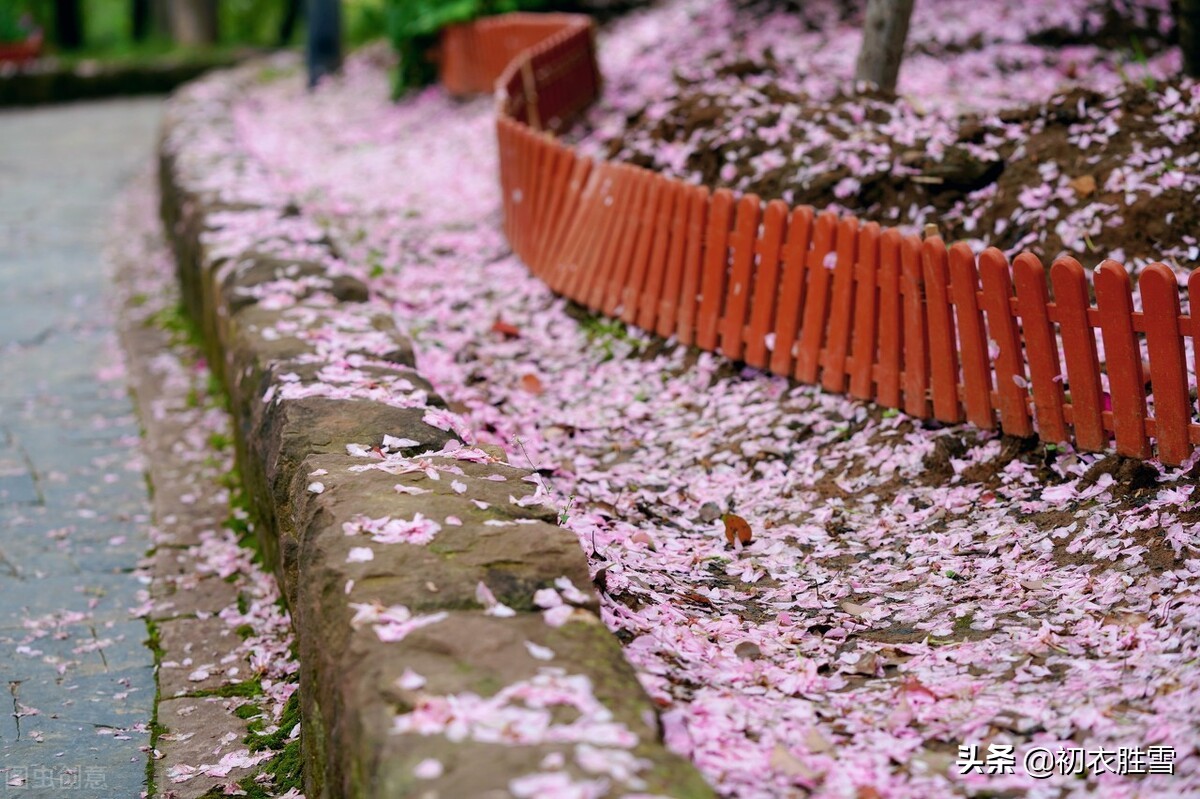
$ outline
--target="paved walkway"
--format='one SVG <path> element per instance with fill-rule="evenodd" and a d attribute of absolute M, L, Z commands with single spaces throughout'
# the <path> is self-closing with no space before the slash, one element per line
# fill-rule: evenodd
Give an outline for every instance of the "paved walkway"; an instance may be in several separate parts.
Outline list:
<path fill-rule="evenodd" d="M 161 105 L 156 100 L 80 104 L 40 110 L 0 113 L 0 692 L 7 690 L 0 719 L 0 795 L 136 797 L 145 785 L 147 732 L 155 696 L 152 652 L 144 645 L 146 626 L 129 617 L 140 585 L 130 573 L 146 549 L 147 492 L 137 448 L 139 428 L 122 379 L 101 381 L 105 367 L 117 363 L 109 313 L 103 299 L 106 277 L 102 256 L 111 200 L 152 152 Z"/>

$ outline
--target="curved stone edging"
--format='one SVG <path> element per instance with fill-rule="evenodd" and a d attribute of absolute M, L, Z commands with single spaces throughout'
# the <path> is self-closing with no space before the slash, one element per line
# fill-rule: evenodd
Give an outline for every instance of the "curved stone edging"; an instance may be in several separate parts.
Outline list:
<path fill-rule="evenodd" d="M 391 732 L 396 716 L 432 698 L 471 693 L 486 696 L 539 674 L 541 665 L 525 647 L 528 641 L 555 651 L 554 666 L 583 677 L 614 721 L 637 736 L 631 753 L 646 761 L 641 785 L 612 785 L 611 796 L 638 790 L 676 797 L 712 796 L 693 767 L 661 746 L 656 714 L 614 637 L 600 623 L 583 552 L 574 534 L 553 524 L 554 511 L 509 503 L 534 492 L 527 473 L 477 450 L 450 449 L 409 473 L 370 468 L 387 463 L 348 454 L 348 447 L 386 447 L 385 435 L 412 440 L 396 446 L 399 457 L 441 448 L 456 437 L 424 420 L 442 401 L 413 369 L 411 346 L 354 273 L 332 273 L 323 257 L 290 258 L 288 249 L 332 253 L 328 242 L 270 232 L 301 220 L 287 198 L 271 195 L 260 166 L 237 147 L 231 106 L 257 75 L 254 65 L 204 79 L 182 90 L 169 104 L 159 153 L 163 218 L 175 249 L 186 306 L 202 329 L 210 361 L 227 388 L 235 421 L 238 462 L 253 505 L 264 555 L 278 574 L 293 618 L 299 652 L 307 796 L 316 797 L 505 796 L 510 779 L 537 771 L 544 757 L 563 745 L 506 745 Z M 361 517 L 412 519 L 417 512 L 433 520 L 457 515 L 463 526 L 443 528 L 430 546 L 403 544 L 378 546 L 370 563 L 346 562 L 352 539 L 343 527 Z M 567 624 L 549 627 L 532 603 L 534 592 L 565 578 L 586 591 Z M 381 642 L 371 615 L 396 605 L 415 615 L 446 614 L 443 620 L 411 631 L 400 642 Z M 322 383 L 321 367 L 332 361 L 353 365 L 348 397 L 300 396 Z M 459 495 L 444 480 L 432 481 L 424 469 L 459 469 L 470 494 Z M 516 613 L 509 617 L 482 613 L 480 583 Z M 292 289 L 296 304 L 284 308 L 258 301 L 267 286 Z M 444 763 L 444 775 L 418 781 L 413 766 L 431 756 Z M 410 668 L 428 677 L 424 688 L 402 687 L 397 680 Z M 397 483 L 426 490 L 419 497 L 396 492 Z M 488 499 L 488 509 L 478 508 L 467 496 Z M 383 398 L 364 388 L 389 386 Z"/>

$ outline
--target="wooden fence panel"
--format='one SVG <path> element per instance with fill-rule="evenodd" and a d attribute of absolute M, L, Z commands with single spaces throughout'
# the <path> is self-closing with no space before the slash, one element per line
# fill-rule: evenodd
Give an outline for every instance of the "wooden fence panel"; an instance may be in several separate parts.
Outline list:
<path fill-rule="evenodd" d="M 605 205 L 604 212 L 610 221 L 598 229 L 596 240 L 585 256 L 583 273 L 574 290 L 568 296 L 594 311 L 601 309 L 601 299 L 613 278 L 614 269 L 621 263 L 618 259 L 619 246 L 641 212 L 643 200 L 637 190 L 637 177 L 632 169 L 625 165 L 618 165 L 613 172 L 613 187 L 610 195 L 603 200 Z"/>
<path fill-rule="evenodd" d="M 800 319 L 805 297 L 808 255 L 814 226 L 814 212 L 810 206 L 802 206 L 792 210 L 783 251 L 783 275 L 781 279 L 774 331 L 775 335 L 775 345 L 770 364 L 770 370 L 777 375 L 792 376 L 800 328 Z"/>
<path fill-rule="evenodd" d="M 625 216 L 625 223 L 618 235 L 620 240 L 613 242 L 616 248 L 612 261 L 602 280 L 596 282 L 588 300 L 588 307 L 610 314 L 619 304 L 624 285 L 628 277 L 636 246 L 647 219 L 658 200 L 653 194 L 655 184 L 652 173 L 631 167 L 628 172 L 629 188 L 631 200 Z"/>
<path fill-rule="evenodd" d="M 667 338 L 676 333 L 677 315 L 683 281 L 687 242 L 688 219 L 691 213 L 691 193 L 687 184 L 672 181 L 671 186 L 673 211 L 669 223 L 670 244 L 663 283 L 659 298 L 654 330 L 660 337 Z"/>
<path fill-rule="evenodd" d="M 596 168 L 590 158 L 581 158 L 571 176 L 571 183 L 566 190 L 565 206 L 558 228 L 558 233 L 554 234 L 553 255 L 550 273 L 550 289 L 559 294 L 566 294 L 566 287 L 578 269 L 578 254 L 584 234 L 588 229 L 588 222 L 595 213 L 596 195 L 599 191 L 601 166 Z"/>
<path fill-rule="evenodd" d="M 1094 279 L 1101 333 L 1104 345 L 1112 409 L 1114 435 L 1118 453 L 1137 458 L 1149 458 L 1151 454 L 1145 427 L 1146 410 L 1144 378 L 1140 345 L 1133 324 L 1132 290 L 1128 275 L 1123 267 L 1115 261 L 1105 259 L 1096 270 Z"/>
<path fill-rule="evenodd" d="M 605 201 L 611 198 L 618 169 L 608 163 L 600 163 L 594 171 L 593 176 L 594 188 L 590 196 L 586 214 L 581 220 L 581 231 L 571 255 L 569 265 L 570 269 L 564 276 L 561 293 L 573 299 L 579 296 L 580 288 L 588 278 L 594 259 L 595 251 L 602 241 L 601 232 L 608 219 L 609 206 Z"/>
<path fill-rule="evenodd" d="M 554 141 L 553 174 L 546 197 L 545 215 L 539 227 L 535 247 L 538 276 L 544 279 L 550 267 L 554 254 L 554 240 L 561 228 L 564 214 L 568 207 L 568 199 L 573 175 L 578 165 L 579 160 L 572 149 L 564 146 L 560 143 Z"/>
<path fill-rule="evenodd" d="M 597 209 L 592 222 L 594 228 L 589 243 L 581 253 L 578 262 L 580 267 L 564 291 L 567 297 L 583 302 L 590 287 L 603 280 L 601 274 L 605 266 L 611 265 L 611 249 L 626 215 L 632 212 L 628 202 L 623 209 L 618 203 L 618 199 L 628 199 L 629 170 L 618 164 L 605 171 L 605 179 L 601 184 L 597 198 Z"/>
<path fill-rule="evenodd" d="M 967 420 L 980 428 L 990 430 L 995 428 L 995 416 L 992 403 L 992 384 L 986 332 L 982 311 L 979 306 L 979 277 L 974 255 L 968 245 L 959 241 L 949 249 L 952 295 L 959 337 L 963 387 L 963 401 Z"/>
<path fill-rule="evenodd" d="M 605 308 L 606 315 L 615 316 L 619 314 L 623 317 L 629 313 L 635 313 L 640 296 L 640 288 L 644 282 L 650 258 L 655 235 L 654 224 L 658 208 L 662 200 L 667 180 L 662 174 L 648 173 L 650 182 L 647 202 L 640 213 L 636 244 L 634 248 L 632 260 L 628 265 L 628 271 L 621 275 L 621 279 L 613 281 L 610 301 Z"/>
<path fill-rule="evenodd" d="M 723 311 L 728 265 L 728 246 L 734 201 L 732 193 L 726 189 L 720 189 L 712 194 L 704 240 L 704 253 L 700 305 L 697 321 L 696 345 L 705 350 L 714 351 L 717 346 L 719 324 Z"/>
<path fill-rule="evenodd" d="M 600 187 L 609 180 L 611 171 L 604 163 L 600 163 L 590 170 L 580 194 L 579 211 L 564 243 L 562 255 L 557 269 L 553 271 L 554 281 L 550 286 L 556 293 L 573 296 L 567 293 L 567 287 L 574 283 L 580 268 L 580 259 L 593 238 L 602 209 Z"/>
<path fill-rule="evenodd" d="M 922 263 L 925 288 L 930 366 L 930 387 L 934 418 L 954 424 L 962 419 L 959 391 L 959 347 L 950 295 L 949 255 L 943 240 L 937 236 L 931 236 L 924 241 L 922 248 Z"/>
<path fill-rule="evenodd" d="M 1191 336 L 1193 352 L 1193 361 L 1191 365 L 1190 377 L 1192 389 L 1198 389 L 1197 382 L 1200 371 L 1200 269 L 1195 269 L 1188 277 L 1187 284 L 1189 311 L 1188 320 L 1184 327 L 1187 334 Z M 1189 439 L 1195 443 L 1200 443 L 1200 439 L 1193 435 Z M 1189 408 L 1190 413 L 1196 408 Z"/>
<path fill-rule="evenodd" d="M 678 182 L 664 179 L 660 196 L 657 214 L 654 220 L 654 239 L 651 247 L 649 263 L 642 286 L 632 285 L 636 297 L 639 292 L 641 300 L 625 309 L 624 320 L 645 330 L 653 330 L 666 275 L 668 250 L 670 245 L 671 221 L 677 210 L 676 200 L 680 193 L 681 186 Z"/>
<path fill-rule="evenodd" d="M 567 242 L 578 229 L 582 210 L 585 205 L 584 192 L 592 172 L 593 163 L 590 158 L 582 157 L 574 161 L 560 210 L 548 235 L 548 240 L 546 260 L 547 264 L 545 282 L 552 288 L 559 283 L 559 272 Z"/>
<path fill-rule="evenodd" d="M 720 325 L 720 351 L 731 360 L 741 360 L 744 348 L 745 330 L 751 293 L 755 255 L 755 244 L 760 221 L 761 202 L 756 195 L 746 194 L 737 202 L 734 231 L 730 239 L 731 263 L 728 283 L 726 287 L 724 309 Z"/>
<path fill-rule="evenodd" d="M 746 363 L 755 368 L 766 368 L 768 361 L 767 335 L 772 332 L 775 315 L 775 306 L 780 294 L 780 257 L 788 211 L 787 205 L 778 199 L 767 204 L 763 213 L 762 234 L 754 244 L 758 260 L 754 273 L 750 313 L 744 357 Z"/>
<path fill-rule="evenodd" d="M 1016 257 L 1013 267 L 1018 310 L 1021 318 L 1038 434 L 1043 441 L 1058 443 L 1068 441 L 1063 409 L 1064 398 L 1058 342 L 1049 314 L 1049 299 L 1044 266 L 1035 255 L 1024 253 Z"/>
<path fill-rule="evenodd" d="M 831 276 L 836 256 L 834 251 L 837 228 L 837 215 L 827 211 L 818 216 L 813 237 L 813 248 L 809 251 L 806 264 L 807 280 L 801 325 L 799 345 L 796 359 L 794 377 L 801 382 L 811 384 L 816 382 L 820 363 L 820 353 L 824 342 L 828 317 Z"/>
<path fill-rule="evenodd" d="M 993 360 L 1001 429 L 1007 434 L 1022 437 L 1033 434 L 1028 405 L 1027 380 L 1019 334 L 1012 310 L 1013 289 L 1008 261 L 997 248 L 988 248 L 980 255 L 979 264 L 982 282 L 982 302 L 987 318 L 987 326 L 991 339 L 998 351 Z"/>
<path fill-rule="evenodd" d="M 836 261 L 832 277 L 831 302 L 821 377 L 822 385 L 826 390 L 839 393 L 844 391 L 846 380 L 846 361 L 849 350 L 854 308 L 854 285 L 858 238 L 858 219 L 849 216 L 838 223 L 836 235 Z"/>
<path fill-rule="evenodd" d="M 511 142 L 515 125 L 507 116 L 497 114 L 497 122 L 496 126 L 499 167 L 500 191 L 500 198 L 503 217 L 502 224 L 506 239 L 511 243 L 511 212 L 510 199 L 513 183 L 512 169 L 513 165 L 512 146 Z"/>
<path fill-rule="evenodd" d="M 1056 313 L 1062 338 L 1074 438 L 1077 447 L 1084 450 L 1097 451 L 1105 447 L 1108 439 L 1103 420 L 1103 406 L 1099 364 L 1094 333 L 1089 317 L 1090 304 L 1087 278 L 1081 265 L 1074 258 L 1062 257 L 1051 266 L 1051 279 L 1054 291 Z"/>
<path fill-rule="evenodd" d="M 899 408 L 901 399 L 901 366 L 904 328 L 902 321 L 900 280 L 901 268 L 900 250 L 902 237 L 896 229 L 888 228 L 880 238 L 878 368 L 875 376 L 876 388 L 876 401 L 887 408 Z"/>
<path fill-rule="evenodd" d="M 533 260 L 533 242 L 541 217 L 537 214 L 547 175 L 547 159 L 549 154 L 544 135 L 530 132 L 526 137 L 526 146 L 528 153 L 526 179 L 527 195 L 524 199 L 520 237 L 520 257 L 527 262 Z"/>
<path fill-rule="evenodd" d="M 928 322 L 925 311 L 923 266 L 921 260 L 921 240 L 915 236 L 905 236 L 901 243 L 901 278 L 902 310 L 904 330 L 903 363 L 904 410 L 911 416 L 919 418 L 928 418 L 930 414 L 928 397 L 929 375 Z"/>
<path fill-rule="evenodd" d="M 1148 266 L 1140 275 L 1138 287 L 1142 300 L 1154 406 L 1155 436 L 1159 456 L 1164 463 L 1178 465 L 1188 458 L 1192 449 L 1189 434 L 1191 414 L 1183 335 L 1179 323 L 1180 312 L 1179 289 L 1174 273 L 1163 264 L 1156 263 Z"/>
<path fill-rule="evenodd" d="M 696 341 L 704 259 L 704 234 L 707 229 L 712 199 L 707 187 L 689 187 L 689 206 L 683 276 L 679 298 L 677 336 L 681 344 L 688 346 Z"/>
<path fill-rule="evenodd" d="M 878 326 L 878 270 L 880 231 L 879 225 L 872 222 L 863 226 L 859 232 L 853 340 L 850 370 L 849 393 L 857 399 L 868 400 L 873 396 L 874 368 L 876 357 L 876 334 Z"/>
<path fill-rule="evenodd" d="M 541 142 L 543 153 L 542 175 L 535 197 L 533 212 L 534 223 L 529 234 L 529 260 L 527 264 L 535 275 L 541 276 L 543 265 L 543 240 L 551 218 L 551 207 L 559 198 L 562 186 L 560 172 L 563 150 L 551 137 L 544 137 Z"/>

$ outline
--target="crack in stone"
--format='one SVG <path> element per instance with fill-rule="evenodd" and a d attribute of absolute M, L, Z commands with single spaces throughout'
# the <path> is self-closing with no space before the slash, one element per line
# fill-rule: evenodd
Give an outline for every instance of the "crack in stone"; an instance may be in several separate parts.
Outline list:
<path fill-rule="evenodd" d="M 16 740 L 20 742 L 21 736 L 21 729 L 20 720 L 23 715 L 20 710 L 20 706 L 18 694 L 21 680 L 9 680 L 9 687 L 13 702 L 13 711 L 12 715 L 15 721 L 16 735 Z"/>

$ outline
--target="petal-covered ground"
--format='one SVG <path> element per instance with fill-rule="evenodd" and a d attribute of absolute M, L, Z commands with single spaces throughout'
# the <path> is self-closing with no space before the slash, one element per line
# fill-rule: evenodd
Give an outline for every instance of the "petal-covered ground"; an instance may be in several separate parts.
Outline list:
<path fill-rule="evenodd" d="M 292 195 L 303 216 L 260 219 L 261 232 L 311 219 L 336 244 L 343 268 L 366 276 L 415 343 L 420 371 L 451 404 L 450 424 L 473 443 L 502 445 L 514 463 L 537 469 L 552 500 L 591 558 L 605 617 L 661 709 L 668 745 L 692 758 L 722 796 L 918 797 L 1015 793 L 1032 796 L 1178 796 L 1200 791 L 1197 612 L 1200 607 L 1200 542 L 1192 466 L 1170 471 L 963 429 L 926 424 L 647 338 L 618 324 L 587 316 L 551 295 L 508 251 L 500 228 L 492 106 L 486 99 L 463 104 L 432 90 L 389 105 L 385 69 L 362 57 L 349 63 L 344 77 L 307 96 L 299 78 L 270 73 L 237 107 L 238 141 L 222 143 L 253 154 L 246 171 L 261 176 L 264 193 Z M 603 49 L 629 52 L 654 40 L 689 3 L 677 3 L 643 18 L 644 38 L 605 39 Z M 721 518 L 728 511 L 748 520 L 752 541 L 728 544 Z M 1048 777 L 1032 780 L 1023 759 L 1035 745 L 1052 753 Z M 1149 746 L 1173 748 L 1173 774 L 1147 773 Z M 958 767 L 959 746 L 973 746 L 997 773 Z M 1053 758 L 1060 749 L 1090 752 L 1081 773 Z M 566 788 L 559 779 L 555 795 L 598 796 L 598 783 Z M 1015 747 L 1015 773 L 1004 774 L 1004 746 Z"/>

